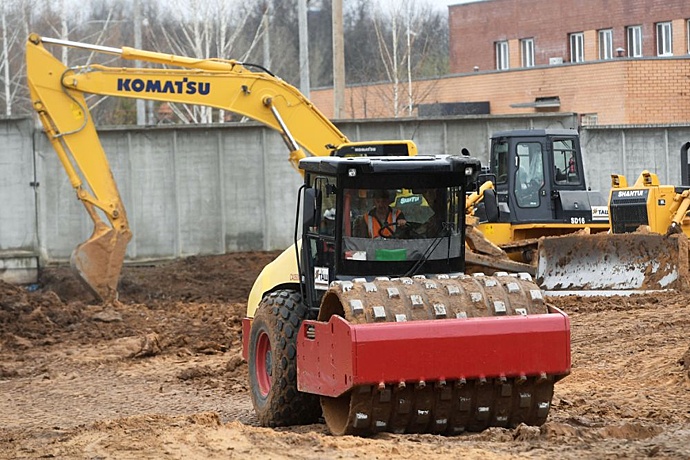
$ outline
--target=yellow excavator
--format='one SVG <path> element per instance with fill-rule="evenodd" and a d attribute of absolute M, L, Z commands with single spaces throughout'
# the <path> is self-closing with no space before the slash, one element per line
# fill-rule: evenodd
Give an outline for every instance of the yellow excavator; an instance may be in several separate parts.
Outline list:
<path fill-rule="evenodd" d="M 38 114 L 48 137 L 69 177 L 70 182 L 94 223 L 94 232 L 88 240 L 80 244 L 72 253 L 71 264 L 81 279 L 98 299 L 108 302 L 116 298 L 118 281 L 128 242 L 132 237 L 125 210 L 83 94 L 94 94 L 204 105 L 229 110 L 265 124 L 281 133 L 289 150 L 289 160 L 297 170 L 298 161 L 307 156 L 304 150 L 315 156 L 354 155 L 366 152 L 382 155 L 416 155 L 417 149 L 412 141 L 351 142 L 295 88 L 267 72 L 251 72 L 246 65 L 233 60 L 199 59 L 152 52 L 125 47 L 121 49 L 41 37 L 30 35 L 26 49 L 27 79 L 34 108 Z M 178 69 L 111 68 L 95 64 L 84 67 L 68 68 L 44 48 L 48 44 L 86 49 L 127 59 L 183 67 Z M 102 211 L 109 222 L 102 220 L 97 210 Z"/>
<path fill-rule="evenodd" d="M 71 260 L 88 285 L 104 300 L 114 300 L 120 269 L 131 233 L 122 203 L 84 98 L 85 93 L 200 104 L 230 110 L 264 123 L 281 133 L 305 182 L 298 192 L 294 244 L 263 269 L 253 286 L 242 325 L 243 354 L 248 363 L 252 401 L 260 423 L 267 426 L 313 423 L 323 416 L 332 433 L 366 435 L 379 431 L 454 434 L 495 426 L 540 425 L 546 421 L 555 383 L 571 371 L 570 329 L 568 315 L 547 303 L 539 288 L 526 273 L 465 274 L 467 197 L 482 168 L 478 160 L 467 156 L 419 156 L 412 141 L 378 141 L 352 144 L 297 90 L 263 69 L 231 60 L 197 59 L 126 48 L 119 49 L 31 36 L 26 44 L 27 76 L 33 104 L 78 196 L 96 225 L 93 236 L 76 248 Z M 182 69 L 111 68 L 98 65 L 68 68 L 53 56 L 44 45 L 71 46 Z M 98 210 L 105 214 L 108 222 L 101 220 Z"/>

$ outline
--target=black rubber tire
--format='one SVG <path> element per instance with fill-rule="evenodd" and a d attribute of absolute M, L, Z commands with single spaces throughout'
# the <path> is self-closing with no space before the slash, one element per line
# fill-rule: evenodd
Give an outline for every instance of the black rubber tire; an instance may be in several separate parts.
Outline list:
<path fill-rule="evenodd" d="M 297 337 L 302 321 L 312 316 L 304 304 L 300 293 L 290 290 L 281 290 L 269 294 L 262 300 L 253 320 L 250 334 L 248 370 L 252 402 L 260 424 L 269 427 L 299 425 L 317 423 L 322 415 L 319 396 L 297 391 Z"/>

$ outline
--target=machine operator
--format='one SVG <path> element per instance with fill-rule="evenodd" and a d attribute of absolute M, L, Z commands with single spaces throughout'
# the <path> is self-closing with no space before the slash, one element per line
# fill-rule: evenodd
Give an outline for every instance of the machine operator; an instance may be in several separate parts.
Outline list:
<path fill-rule="evenodd" d="M 390 206 L 391 198 L 391 194 L 388 190 L 382 189 L 373 192 L 374 207 L 360 218 L 359 218 L 355 225 L 355 236 L 361 237 L 378 238 L 390 238 L 394 237 L 395 229 L 404 227 L 408 223 L 404 215 L 399 209 L 394 209 Z"/>

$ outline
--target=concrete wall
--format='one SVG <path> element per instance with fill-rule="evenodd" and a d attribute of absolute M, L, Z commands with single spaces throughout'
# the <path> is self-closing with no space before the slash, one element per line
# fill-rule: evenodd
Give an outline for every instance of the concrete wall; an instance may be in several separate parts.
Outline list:
<path fill-rule="evenodd" d="M 690 141 L 690 125 L 684 126 L 655 127 L 649 126 L 625 127 L 593 127 L 580 129 L 582 147 L 588 184 L 593 189 L 608 191 L 610 187 L 610 173 L 624 174 L 631 186 L 643 170 L 648 170 L 658 175 L 661 184 L 681 185 L 680 160 L 680 149 L 685 143 Z"/>
<path fill-rule="evenodd" d="M 287 151 L 280 137 L 259 125 L 225 127 L 169 127 L 145 129 L 104 129 L 99 133 L 123 201 L 134 237 L 128 247 L 127 256 L 128 260 L 146 260 L 179 257 L 197 254 L 217 254 L 234 251 L 269 250 L 288 246 L 292 235 L 297 191 L 301 181 L 299 174 L 293 171 L 287 160 Z M 92 230 L 92 225 L 80 202 L 76 198 L 51 146 L 41 132 L 36 132 L 37 173 L 42 183 L 38 193 L 40 249 L 41 259 L 49 262 L 67 260 L 75 244 L 87 238 Z"/>
<path fill-rule="evenodd" d="M 36 252 L 38 247 L 38 240 L 36 222 L 36 203 L 34 186 L 33 125 L 31 121 L 26 119 L 9 119 L 0 121 L 0 279 L 10 282 L 21 283 L 31 281 L 31 274 L 37 266 Z"/>
<path fill-rule="evenodd" d="M 287 162 L 287 151 L 279 134 L 260 125 L 250 123 L 218 126 L 181 126 L 138 129 L 101 129 L 100 135 L 123 200 L 134 236 L 127 253 L 127 262 L 241 251 L 282 249 L 292 244 L 297 191 L 302 179 Z M 0 243 L 1 259 L 6 260 L 19 253 L 37 256 L 41 265 L 67 261 L 73 248 L 91 234 L 92 225 L 81 203 L 77 200 L 65 174 L 44 134 L 28 120 L 0 120 Z M 609 190 L 611 172 L 625 173 L 632 182 L 643 168 L 658 173 L 662 182 L 680 184 L 679 149 L 690 137 L 690 126 L 589 128 L 582 130 L 582 141 L 589 184 L 594 189 Z M 577 116 L 569 113 L 528 117 L 497 117 L 475 116 L 438 119 L 354 121 L 338 123 L 339 127 L 351 140 L 413 138 L 422 153 L 459 153 L 463 146 L 485 163 L 488 159 L 489 136 L 492 132 L 509 129 L 577 127 Z"/>

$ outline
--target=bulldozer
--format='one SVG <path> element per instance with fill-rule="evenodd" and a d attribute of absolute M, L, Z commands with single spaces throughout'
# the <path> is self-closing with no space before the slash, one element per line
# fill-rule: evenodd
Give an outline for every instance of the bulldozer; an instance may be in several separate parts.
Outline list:
<path fill-rule="evenodd" d="M 495 426 L 512 427 L 522 423 L 541 425 L 548 416 L 554 384 L 571 372 L 569 316 L 546 302 L 542 292 L 527 273 L 466 274 L 466 212 L 469 193 L 481 170 L 480 161 L 467 156 L 420 156 L 413 141 L 351 142 L 296 89 L 259 66 L 225 59 L 197 59 L 129 48 L 112 48 L 31 35 L 26 44 L 27 79 L 34 107 L 74 189 L 94 223 L 93 235 L 73 251 L 71 263 L 87 286 L 104 302 L 115 302 L 120 271 L 131 232 L 124 207 L 83 94 L 94 94 L 198 104 L 229 110 L 260 122 L 280 132 L 289 150 L 289 160 L 305 178 L 298 196 L 293 245 L 265 267 L 253 285 L 242 324 L 243 356 L 248 362 L 252 401 L 260 423 L 271 426 L 311 423 L 323 417 L 332 433 L 366 435 L 382 431 L 454 434 Z M 108 67 L 97 64 L 68 68 L 51 54 L 44 45 L 65 46 L 175 67 L 180 69 Z M 372 205 L 386 192 L 397 219 L 383 219 L 374 233 L 366 231 Z"/>
<path fill-rule="evenodd" d="M 532 129 L 496 132 L 491 137 L 490 160 L 479 179 L 481 192 L 475 195 L 475 206 L 484 201 L 476 215 L 476 228 L 481 235 L 507 253 L 510 258 L 519 262 L 537 264 L 536 257 L 539 238 L 565 235 L 573 233 L 600 233 L 609 231 L 608 208 L 606 198 L 601 192 L 590 190 L 586 182 L 578 132 L 573 129 Z M 497 206 L 498 212 L 486 212 Z"/>
<path fill-rule="evenodd" d="M 540 240 L 537 275 L 544 289 L 555 295 L 564 292 L 578 291 L 593 294 L 621 294 L 668 290 L 687 290 L 690 286 L 690 275 L 688 235 L 690 235 L 690 176 L 688 172 L 688 151 L 690 143 L 686 143 L 681 149 L 681 186 L 662 185 L 655 173 L 644 170 L 633 184 L 629 185 L 625 176 L 612 173 L 609 206 L 611 230 L 610 234 L 569 236 Z"/>

